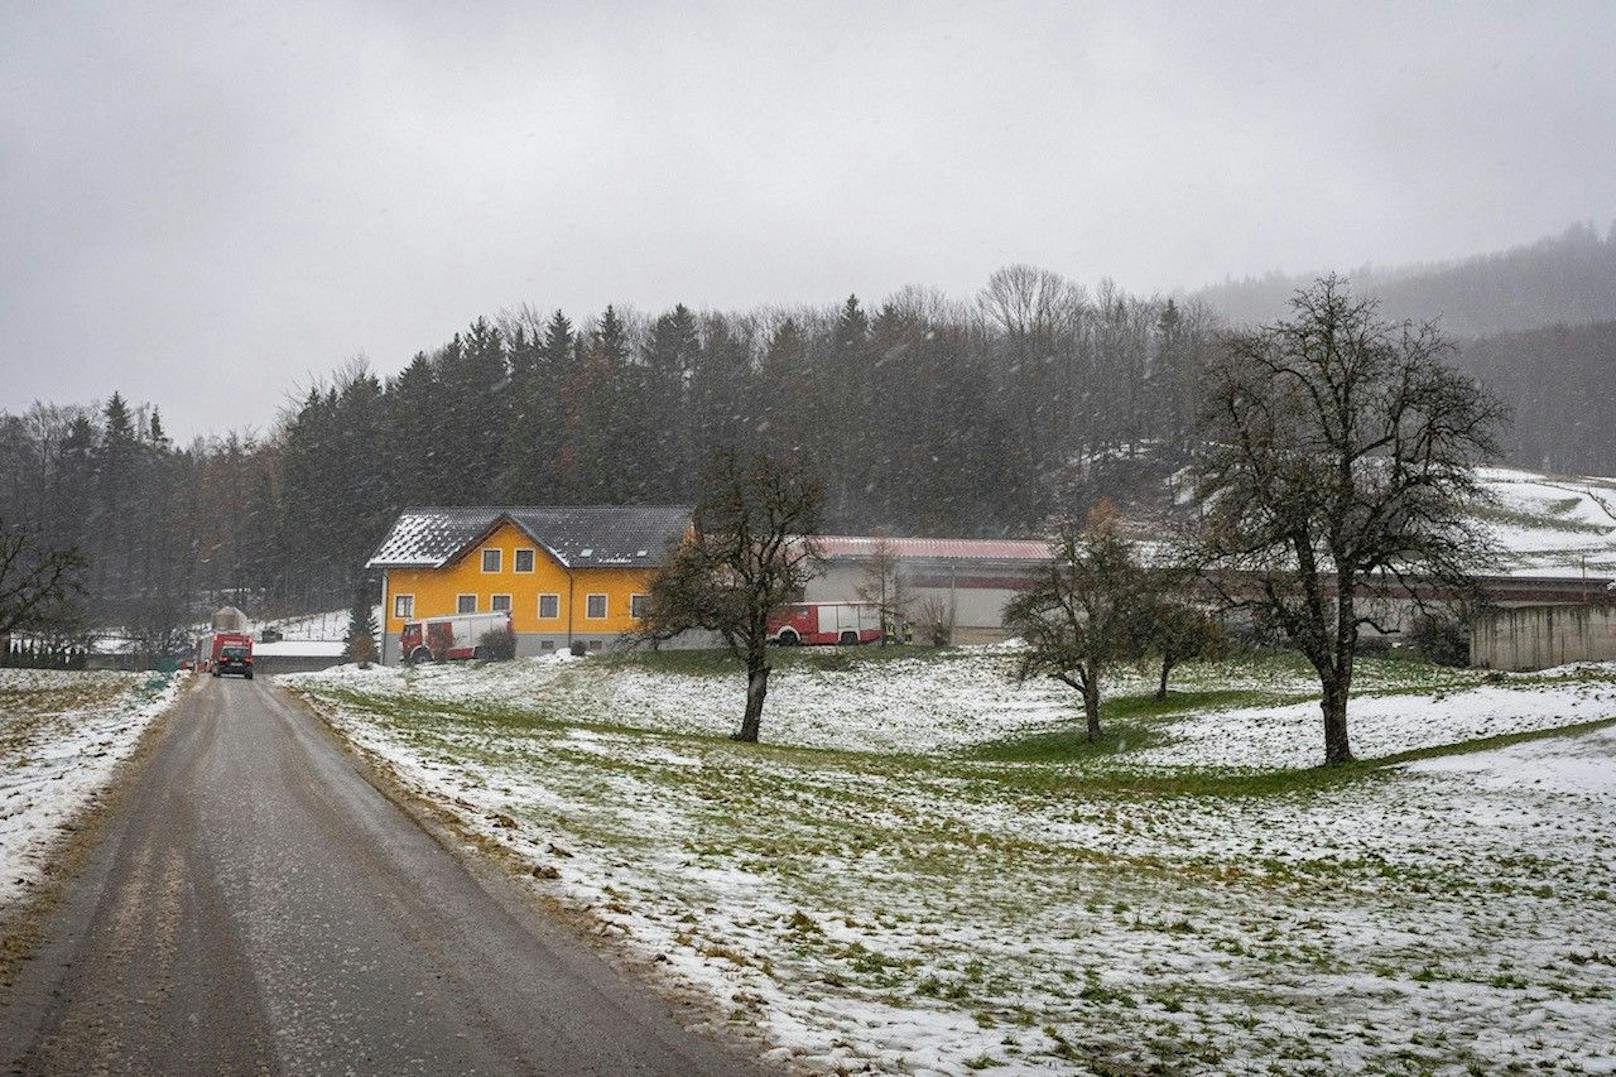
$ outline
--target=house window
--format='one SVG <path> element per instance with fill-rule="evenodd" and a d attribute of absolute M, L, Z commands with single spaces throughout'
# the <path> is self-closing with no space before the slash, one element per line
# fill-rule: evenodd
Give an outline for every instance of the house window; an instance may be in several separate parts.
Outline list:
<path fill-rule="evenodd" d="M 541 594 L 538 599 L 538 618 L 543 619 L 555 619 L 559 617 L 559 594 Z"/>
<path fill-rule="evenodd" d="M 535 564 L 535 551 L 531 549 L 517 549 L 514 553 L 514 571 L 518 573 L 533 573 Z"/>
<path fill-rule="evenodd" d="M 477 609 L 477 599 L 475 594 L 462 594 L 457 596 L 457 613 L 464 614 L 475 613 Z"/>
<path fill-rule="evenodd" d="M 644 594 L 632 594 L 630 602 L 630 613 L 632 618 L 636 620 L 643 620 L 645 613 L 648 596 Z"/>
<path fill-rule="evenodd" d="M 482 572 L 487 573 L 497 573 L 501 571 L 501 559 L 502 551 L 496 548 L 482 550 Z"/>
<path fill-rule="evenodd" d="M 399 594 L 394 596 L 393 617 L 408 620 L 413 617 L 413 594 Z"/>
<path fill-rule="evenodd" d="M 495 612 L 509 612 L 511 609 L 512 597 L 510 594 L 496 594 L 491 596 L 491 609 Z"/>
<path fill-rule="evenodd" d="M 607 594 L 588 594 L 586 601 L 586 619 L 605 619 L 607 615 Z"/>

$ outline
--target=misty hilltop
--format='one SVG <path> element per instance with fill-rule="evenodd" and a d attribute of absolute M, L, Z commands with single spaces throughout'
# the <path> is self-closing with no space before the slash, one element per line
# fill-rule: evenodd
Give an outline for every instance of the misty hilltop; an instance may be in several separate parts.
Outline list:
<path fill-rule="evenodd" d="M 1385 268 L 1366 266 L 1348 272 L 1355 291 L 1380 298 L 1382 314 L 1391 320 L 1437 321 L 1446 333 L 1464 338 L 1557 325 L 1573 326 L 1616 319 L 1616 223 L 1602 237 L 1592 224 L 1579 223 L 1554 236 L 1493 253 L 1481 254 L 1450 262 L 1420 263 Z M 1277 272 L 1204 287 L 1193 295 L 1237 325 L 1267 323 L 1285 315 L 1290 296 L 1328 268 L 1294 276 Z"/>

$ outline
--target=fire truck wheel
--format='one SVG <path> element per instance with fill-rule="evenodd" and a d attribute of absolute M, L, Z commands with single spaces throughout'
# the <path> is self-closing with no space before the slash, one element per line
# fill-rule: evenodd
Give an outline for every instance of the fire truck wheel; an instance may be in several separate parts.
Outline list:
<path fill-rule="evenodd" d="M 253 672 L 249 671 L 244 674 L 246 680 L 252 680 L 254 676 Z"/>
<path fill-rule="evenodd" d="M 780 633 L 777 642 L 779 646 L 795 646 L 799 644 L 800 640 L 796 633 L 788 630 Z"/>
<path fill-rule="evenodd" d="M 856 644 L 858 641 L 858 636 L 856 632 L 852 631 L 845 631 L 841 633 L 839 641 L 842 644 Z"/>
<path fill-rule="evenodd" d="M 411 664 L 421 664 L 430 663 L 433 659 L 431 651 L 427 648 L 423 646 L 415 649 L 411 654 L 409 660 Z"/>
<path fill-rule="evenodd" d="M 211 672 L 211 677 L 217 678 L 221 676 L 220 671 L 215 667 Z"/>

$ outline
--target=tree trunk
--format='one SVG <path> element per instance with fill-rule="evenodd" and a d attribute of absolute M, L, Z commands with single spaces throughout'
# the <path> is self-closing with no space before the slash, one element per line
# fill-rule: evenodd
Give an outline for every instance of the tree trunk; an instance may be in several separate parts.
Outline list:
<path fill-rule="evenodd" d="M 749 743 L 756 743 L 759 737 L 763 707 L 767 692 L 767 684 L 770 668 L 767 664 L 760 663 L 755 666 L 749 662 L 746 705 L 741 728 L 734 736 L 736 740 Z"/>
<path fill-rule="evenodd" d="M 1089 742 L 1097 741 L 1100 737 L 1101 729 L 1099 718 L 1100 698 L 1100 688 L 1097 675 L 1092 673 L 1084 678 L 1083 697 L 1087 736 Z"/>
<path fill-rule="evenodd" d="M 1170 673 L 1174 665 L 1171 661 L 1164 659 L 1161 666 L 1160 680 L 1158 689 L 1155 695 L 1156 701 L 1165 701 L 1168 694 L 1168 686 Z"/>
<path fill-rule="evenodd" d="M 1355 609 L 1356 577 L 1351 573 L 1343 573 L 1338 582 L 1336 645 L 1329 676 L 1324 678 L 1324 693 L 1321 703 L 1324 721 L 1326 765 L 1337 765 L 1353 761 L 1348 734 L 1347 711 L 1352 681 L 1358 629 Z"/>
<path fill-rule="evenodd" d="M 1348 735 L 1347 714 L 1348 690 L 1337 682 L 1326 686 L 1321 703 L 1324 724 L 1326 765 L 1335 765 L 1351 762 L 1354 758 L 1350 750 Z"/>

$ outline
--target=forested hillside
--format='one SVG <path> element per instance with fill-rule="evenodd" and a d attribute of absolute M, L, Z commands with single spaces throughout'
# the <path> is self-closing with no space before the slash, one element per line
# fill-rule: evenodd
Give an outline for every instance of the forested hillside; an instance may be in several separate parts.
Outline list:
<path fill-rule="evenodd" d="M 1513 422 L 1503 437 L 1507 463 L 1564 474 L 1616 475 L 1616 320 L 1596 324 L 1560 326 L 1496 335 L 1465 343 L 1460 353 L 1462 364 L 1510 404 L 1514 411 Z"/>
<path fill-rule="evenodd" d="M 853 297 L 837 308 L 700 313 L 682 306 L 650 317 L 608 309 L 584 320 L 528 308 L 481 319 L 385 378 L 356 361 L 288 405 L 281 421 L 264 436 L 230 435 L 175 446 L 163 432 L 157 403 L 134 406 L 117 395 L 91 406 L 37 405 L 21 415 L 0 414 L 0 522 L 36 528 L 49 543 L 78 546 L 88 556 L 87 607 L 94 623 L 126 625 L 155 642 L 208 601 L 228 597 L 259 611 L 287 612 L 346 605 L 367 557 L 397 509 L 406 505 L 691 502 L 703 463 L 718 445 L 798 455 L 810 460 L 828 487 L 827 529 L 977 536 L 1034 533 L 1051 518 L 1082 511 L 1097 497 L 1150 499 L 1190 450 L 1200 371 L 1221 327 L 1208 303 L 1132 296 L 1107 283 L 1092 292 L 1041 269 L 1007 267 L 967 303 L 911 288 L 870 309 Z M 1616 320 L 1463 339 L 1455 360 L 1487 382 L 1516 412 L 1504 462 L 1556 472 L 1616 474 Z M 1517 318 L 1538 310 L 1597 310 L 1600 296 L 1616 306 L 1615 243 L 1579 231 L 1543 245 L 1386 282 L 1386 315 L 1445 310 L 1452 296 L 1488 297 L 1521 280 Z M 1557 273 L 1567 282 L 1558 308 L 1540 301 Z"/>
<path fill-rule="evenodd" d="M 0 418 L 0 518 L 37 527 L 53 542 L 79 544 L 91 558 L 89 606 L 96 622 L 146 625 L 154 636 L 207 596 L 233 596 L 257 611 L 345 605 L 366 558 L 398 507 L 409 504 L 664 503 L 692 501 L 704 460 L 720 445 L 804 456 L 828 486 L 827 528 L 960 535 L 1027 534 L 1051 516 L 1082 510 L 1098 493 L 1148 485 L 1188 450 L 1198 372 L 1216 333 L 1204 308 L 1128 295 L 1108 283 L 1092 293 L 1051 273 L 1014 266 L 995 275 L 971 305 L 910 289 L 869 310 L 856 297 L 833 309 L 764 310 L 735 314 L 674 309 L 648 318 L 611 309 L 577 324 L 561 312 L 518 311 L 480 320 L 386 379 L 354 363 L 294 403 L 269 435 L 169 444 L 154 407 L 131 408 L 119 397 L 93 408 L 43 406 Z"/>
<path fill-rule="evenodd" d="M 1445 333 L 1462 338 L 1532 329 L 1562 323 L 1572 325 L 1616 319 L 1616 224 L 1603 239 L 1591 224 L 1575 225 L 1560 235 L 1515 248 L 1446 264 L 1416 265 L 1387 269 L 1363 268 L 1349 273 L 1355 292 L 1380 297 L 1383 315 L 1395 320 L 1438 320 Z M 1288 297 L 1312 280 L 1312 275 L 1274 275 L 1224 283 L 1203 289 L 1194 296 L 1236 325 L 1267 322 L 1285 314 Z"/>
<path fill-rule="evenodd" d="M 1382 315 L 1392 320 L 1435 321 L 1458 346 L 1454 361 L 1483 381 L 1512 407 L 1515 419 L 1503 437 L 1506 464 L 1569 474 L 1616 474 L 1616 226 L 1602 239 L 1591 226 L 1581 225 L 1537 243 L 1450 264 L 1356 271 L 1351 280 L 1355 293 L 1378 297 Z M 1269 322 L 1286 315 L 1288 298 L 1310 278 L 1273 275 L 1204 289 L 1194 296 L 1232 325 Z"/>

